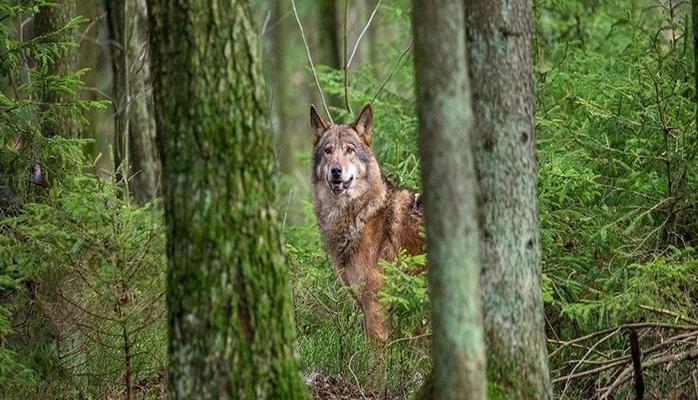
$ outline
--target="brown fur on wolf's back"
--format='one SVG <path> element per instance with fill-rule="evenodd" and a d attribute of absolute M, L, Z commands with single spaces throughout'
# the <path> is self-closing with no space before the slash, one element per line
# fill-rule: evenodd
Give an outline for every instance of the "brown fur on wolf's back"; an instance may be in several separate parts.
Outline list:
<path fill-rule="evenodd" d="M 409 255 L 423 254 L 424 243 L 419 231 L 423 223 L 422 209 L 419 194 L 409 190 L 396 187 L 381 174 L 379 165 L 371 150 L 372 109 L 367 105 L 352 125 L 330 125 L 321 118 L 315 109 L 311 106 L 311 124 L 315 132 L 312 169 L 313 201 L 320 231 L 339 278 L 344 284 L 352 287 L 352 292 L 364 315 L 364 328 L 368 336 L 383 340 L 387 338 L 388 333 L 382 309 L 378 301 L 378 292 L 383 284 L 383 272 L 378 260 L 394 260 L 400 249 L 405 249 Z"/>

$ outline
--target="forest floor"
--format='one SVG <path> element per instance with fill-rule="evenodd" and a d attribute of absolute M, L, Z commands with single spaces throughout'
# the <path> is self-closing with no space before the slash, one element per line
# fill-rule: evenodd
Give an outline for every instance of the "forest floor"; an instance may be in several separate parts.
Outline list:
<path fill-rule="evenodd" d="M 312 394 L 314 399 L 323 400 L 353 400 L 357 399 L 370 400 L 393 400 L 398 399 L 386 392 L 372 391 L 365 390 L 354 383 L 348 382 L 343 379 L 335 377 L 327 376 L 317 372 L 313 372 L 306 375 L 304 379 Z"/>

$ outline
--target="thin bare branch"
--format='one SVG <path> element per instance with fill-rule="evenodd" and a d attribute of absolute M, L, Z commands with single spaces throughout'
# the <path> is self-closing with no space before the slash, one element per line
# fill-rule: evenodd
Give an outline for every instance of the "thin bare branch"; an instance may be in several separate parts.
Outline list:
<path fill-rule="evenodd" d="M 357 377 L 352 368 L 352 364 L 354 357 L 358 354 L 358 350 L 356 353 L 355 351 L 351 357 L 350 357 L 348 365 L 348 368 L 353 377 L 362 397 L 364 400 L 368 400 L 361 385 Z"/>
<path fill-rule="evenodd" d="M 346 65 L 347 69 L 351 64 L 353 60 L 358 48 L 363 36 L 364 36 L 368 29 L 382 1 L 383 0 L 378 0 L 375 7 L 368 20 L 365 26 L 357 39 L 357 40 L 352 51 L 352 53 Z"/>
<path fill-rule="evenodd" d="M 371 103 L 373 103 L 383 90 L 384 88 L 391 79 L 394 73 L 397 69 L 401 63 L 405 55 L 412 49 L 414 42 L 412 39 L 409 44 L 403 51 L 398 58 L 385 80 L 381 84 L 379 88 L 372 98 Z"/>
<path fill-rule="evenodd" d="M 646 305 L 638 305 L 641 309 L 654 312 L 671 316 L 676 318 L 676 320 L 681 320 L 688 323 L 698 325 L 698 321 L 687 316 L 665 309 L 657 308 Z"/>
<path fill-rule="evenodd" d="M 567 377 L 564 388 L 559 398 L 563 398 L 568 389 L 571 382 L 571 376 L 575 373 L 577 369 L 596 347 L 617 333 L 621 329 L 619 328 L 609 333 L 601 339 L 596 342 L 584 355 L 575 365 L 572 370 L 569 376 Z"/>
<path fill-rule="evenodd" d="M 694 330 L 698 329 L 698 326 L 694 325 L 680 325 L 657 322 L 647 322 L 641 323 L 626 324 L 596 332 L 564 342 L 562 342 L 561 346 L 550 353 L 550 358 L 566 347 L 572 344 L 581 342 L 597 336 L 605 335 L 611 332 L 617 333 L 617 331 L 625 329 L 657 328 L 661 328 L 681 330 Z"/>
<path fill-rule="evenodd" d="M 344 69 L 344 93 L 345 107 L 351 118 L 352 112 L 349 100 L 348 75 L 348 4 L 349 0 L 345 0 L 344 19 Z"/>

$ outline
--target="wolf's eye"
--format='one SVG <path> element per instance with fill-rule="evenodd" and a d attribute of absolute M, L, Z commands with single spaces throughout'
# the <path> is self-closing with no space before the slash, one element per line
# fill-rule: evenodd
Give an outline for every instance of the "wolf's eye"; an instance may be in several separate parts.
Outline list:
<path fill-rule="evenodd" d="M 348 154 L 351 154 L 355 152 L 353 151 L 355 151 L 353 147 L 349 147 L 346 149 L 346 153 Z"/>
<path fill-rule="evenodd" d="M 324 150 L 325 154 L 330 154 L 332 153 L 332 149 L 330 147 L 326 147 Z"/>

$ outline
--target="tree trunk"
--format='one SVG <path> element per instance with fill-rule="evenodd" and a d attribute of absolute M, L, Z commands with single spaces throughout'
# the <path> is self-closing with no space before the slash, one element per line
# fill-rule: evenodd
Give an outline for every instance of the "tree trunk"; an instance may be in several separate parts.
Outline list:
<path fill-rule="evenodd" d="M 168 377 L 170 398 L 294 399 L 307 397 L 293 354 L 294 331 L 287 270 L 283 254 L 277 214 L 274 208 L 275 197 L 274 160 L 267 119 L 256 27 L 251 22 L 248 1 L 148 0 L 149 6 L 156 116 L 162 161 L 165 214 L 168 227 L 168 281 L 169 347 L 170 357 Z"/>
<path fill-rule="evenodd" d="M 464 13 L 462 0 L 415 0 L 413 4 L 418 115 L 419 119 L 419 144 L 422 163 L 426 227 L 433 330 L 433 399 L 486 399 L 485 357 L 479 285 L 478 232 L 475 190 L 476 181 L 471 142 L 472 116 L 465 50 Z"/>
<path fill-rule="evenodd" d="M 694 98 L 696 125 L 697 130 L 698 128 L 698 0 L 691 0 L 692 10 L 692 23 L 693 35 L 694 57 L 694 75 L 695 83 L 694 94 Z"/>
<path fill-rule="evenodd" d="M 343 66 L 342 62 L 343 58 L 343 54 L 341 51 L 339 41 L 339 33 L 342 26 L 340 22 L 337 7 L 337 0 L 319 0 L 318 9 L 318 16 L 319 20 L 318 29 L 319 48 L 321 49 L 321 54 L 317 61 L 318 64 L 324 64 L 330 66 L 335 69 L 341 69 Z"/>
<path fill-rule="evenodd" d="M 487 349 L 488 383 L 501 398 L 528 398 L 543 399 L 551 397 L 551 386 L 548 369 L 544 330 L 536 188 L 537 174 L 535 147 L 534 99 L 532 90 L 531 33 L 531 0 L 467 0 L 466 7 L 467 44 L 473 95 L 476 144 L 475 156 L 480 192 L 481 221 L 480 229 L 484 321 Z"/>
<path fill-rule="evenodd" d="M 65 27 L 70 20 L 76 16 L 76 5 L 75 0 L 65 0 L 59 5 L 48 5 L 39 8 L 34 20 L 34 36 L 44 43 L 53 43 L 63 42 L 66 35 L 74 35 L 75 31 L 71 30 L 67 33 L 56 34 L 54 33 Z M 76 138 L 79 134 L 77 121 L 70 111 L 63 112 L 58 106 L 55 118 L 42 121 L 42 132 L 45 137 L 58 136 L 66 138 Z M 48 75 L 65 75 L 74 71 L 77 59 L 77 53 L 75 49 L 71 49 L 61 56 L 48 63 Z M 39 93 L 39 99 L 44 105 L 40 106 L 45 108 L 49 105 L 63 104 L 74 100 L 76 96 L 47 89 Z"/>
<path fill-rule="evenodd" d="M 272 5 L 271 30 L 266 33 L 270 35 L 267 57 L 269 72 L 267 76 L 271 77 L 270 85 L 272 89 L 272 103 L 275 116 L 275 130 L 279 157 L 280 171 L 291 175 L 294 165 L 293 150 L 297 148 L 296 144 L 298 135 L 291 131 L 288 110 L 292 101 L 289 95 L 289 84 L 291 79 L 287 66 L 287 49 L 289 45 L 287 41 L 290 35 L 281 2 L 276 2 Z"/>
<path fill-rule="evenodd" d="M 145 0 L 130 1 L 122 0 L 105 0 L 112 65 L 113 78 L 112 85 L 114 116 L 114 166 L 123 168 L 120 172 L 129 174 L 129 191 L 141 205 L 157 196 L 159 189 L 159 166 L 158 157 L 154 143 L 155 139 L 155 128 L 152 99 L 150 88 L 150 61 L 147 47 L 143 45 L 146 41 L 146 13 Z M 122 164 L 128 162 L 128 168 Z"/>
<path fill-rule="evenodd" d="M 97 61 L 98 53 L 100 49 L 97 43 L 99 24 L 89 24 L 81 33 L 83 39 L 79 45 L 78 52 L 78 65 L 82 68 L 88 69 L 82 77 L 84 85 L 81 91 L 80 97 L 82 100 L 95 101 L 101 99 L 96 90 L 90 90 L 97 87 L 99 72 Z M 95 139 L 95 141 L 85 145 L 85 150 L 89 158 L 94 159 L 99 153 L 96 147 L 96 142 L 99 122 L 98 117 L 100 110 L 92 108 L 84 111 L 84 116 L 86 120 L 85 128 L 82 133 L 81 137 Z M 86 18 L 90 21 L 95 21 L 98 14 L 98 5 L 94 2 L 80 2 L 77 7 L 76 13 Z"/>
<path fill-rule="evenodd" d="M 316 31 L 317 35 L 319 54 L 317 57 L 316 64 L 324 64 L 336 70 L 342 70 L 344 65 L 344 52 L 340 42 L 343 43 L 343 22 L 344 8 L 340 9 L 337 4 L 340 0 L 318 0 L 319 2 L 317 9 L 318 17 L 319 18 Z M 325 92 L 326 99 L 330 107 L 344 108 L 344 98 L 337 94 L 329 94 Z M 312 100 L 315 105 L 319 99 Z"/>

